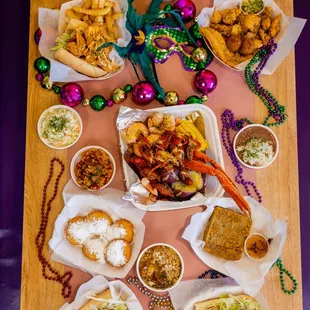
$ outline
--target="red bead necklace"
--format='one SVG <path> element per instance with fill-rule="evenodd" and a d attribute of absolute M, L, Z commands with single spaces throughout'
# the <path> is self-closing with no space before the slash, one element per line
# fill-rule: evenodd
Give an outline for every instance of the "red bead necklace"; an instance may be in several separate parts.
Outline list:
<path fill-rule="evenodd" d="M 51 204 L 55 199 L 57 195 L 58 191 L 59 181 L 64 172 L 65 168 L 63 163 L 57 158 L 52 158 L 50 165 L 50 170 L 48 178 L 44 186 L 43 193 L 41 208 L 41 217 L 40 228 L 35 240 L 36 248 L 37 248 L 38 258 L 42 266 L 42 275 L 45 279 L 58 282 L 62 285 L 62 297 L 66 298 L 70 297 L 72 288 L 70 281 L 73 275 L 71 271 L 65 272 L 62 276 L 58 271 L 54 269 L 43 254 L 43 250 L 46 238 L 46 231 L 48 223 L 48 220 L 51 209 Z M 54 191 L 52 196 L 46 204 L 47 198 L 47 189 L 51 181 L 54 171 L 54 166 L 56 162 L 61 166 L 61 170 L 57 177 L 55 181 L 54 187 Z"/>

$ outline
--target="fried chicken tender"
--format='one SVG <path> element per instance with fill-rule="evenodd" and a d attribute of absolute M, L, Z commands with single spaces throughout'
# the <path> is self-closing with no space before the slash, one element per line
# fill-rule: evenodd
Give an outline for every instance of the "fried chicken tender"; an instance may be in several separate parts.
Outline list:
<path fill-rule="evenodd" d="M 232 9 L 226 9 L 221 12 L 222 18 L 222 22 L 228 25 L 232 25 L 236 23 L 238 18 L 239 17 L 241 13 L 241 9 L 238 7 L 236 7 Z"/>
<path fill-rule="evenodd" d="M 262 47 L 263 46 L 263 42 L 260 40 L 256 38 L 255 37 L 254 42 L 255 49 L 258 49 Z"/>
<path fill-rule="evenodd" d="M 268 44 L 268 43 L 271 38 L 271 36 L 262 29 L 259 29 L 258 33 L 264 45 Z"/>
<path fill-rule="evenodd" d="M 255 47 L 255 43 L 254 45 L 255 39 L 253 38 L 249 38 L 245 37 L 243 41 L 240 49 L 240 53 L 244 55 L 249 55 L 253 54 L 256 48 Z"/>
<path fill-rule="evenodd" d="M 281 16 L 280 14 L 278 15 L 272 20 L 270 30 L 270 35 L 272 38 L 276 36 L 280 31 L 281 27 Z"/>
<path fill-rule="evenodd" d="M 266 16 L 262 17 L 261 24 L 261 28 L 266 31 L 270 29 L 269 28 L 271 27 L 271 18 L 269 17 L 264 17 Z"/>
<path fill-rule="evenodd" d="M 211 23 L 215 24 L 219 24 L 222 20 L 222 16 L 219 10 L 215 10 L 211 19 Z"/>
<path fill-rule="evenodd" d="M 250 54 L 252 55 L 241 55 L 238 53 L 237 53 L 231 58 L 227 59 L 226 63 L 227 63 L 229 66 L 234 67 L 245 61 L 249 60 L 254 55 Z"/>
<path fill-rule="evenodd" d="M 271 17 L 272 9 L 270 6 L 266 6 L 264 10 L 260 15 L 263 17 Z"/>
<path fill-rule="evenodd" d="M 231 35 L 238 35 L 242 34 L 243 30 L 240 24 L 235 24 L 234 26 L 233 24 L 231 31 Z"/>
<path fill-rule="evenodd" d="M 232 30 L 232 26 L 230 26 L 222 24 L 212 24 L 211 22 L 210 27 L 218 31 L 224 36 L 228 36 L 230 35 Z"/>
<path fill-rule="evenodd" d="M 248 15 L 246 15 L 242 16 L 241 23 L 242 27 L 244 30 L 245 31 L 249 31 L 254 33 L 258 33 L 257 32 L 260 26 L 261 19 L 259 16 L 252 14 Z"/>
<path fill-rule="evenodd" d="M 227 48 L 228 46 L 229 50 L 235 53 L 235 52 L 239 51 L 240 48 L 242 44 L 242 39 L 240 34 L 235 34 L 237 35 L 231 35 L 228 39 L 226 43 L 227 43 Z"/>

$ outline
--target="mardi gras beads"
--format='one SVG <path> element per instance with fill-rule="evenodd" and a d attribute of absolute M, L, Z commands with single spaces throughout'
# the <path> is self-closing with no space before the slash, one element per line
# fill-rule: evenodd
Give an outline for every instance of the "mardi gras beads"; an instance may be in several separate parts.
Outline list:
<path fill-rule="evenodd" d="M 107 104 L 106 100 L 103 96 L 99 95 L 96 95 L 91 98 L 89 103 L 93 110 L 97 111 L 101 111 L 105 108 Z"/>
<path fill-rule="evenodd" d="M 34 63 L 34 67 L 40 74 L 45 73 L 49 71 L 50 69 L 50 61 L 44 57 L 40 57 L 36 59 Z"/>
<path fill-rule="evenodd" d="M 60 93 L 60 97 L 63 104 L 70 107 L 74 107 L 82 103 L 82 101 L 84 98 L 84 93 L 83 89 L 79 84 L 72 82 L 64 84 L 61 88 Z"/>

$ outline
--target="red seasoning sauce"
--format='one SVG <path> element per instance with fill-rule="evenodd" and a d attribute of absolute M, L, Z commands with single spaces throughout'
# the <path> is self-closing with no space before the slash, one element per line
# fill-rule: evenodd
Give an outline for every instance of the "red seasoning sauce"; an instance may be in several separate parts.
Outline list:
<path fill-rule="evenodd" d="M 246 243 L 246 247 L 247 253 L 251 258 L 256 259 L 261 259 L 267 254 L 268 250 L 268 242 L 263 236 L 254 234 L 247 239 Z"/>

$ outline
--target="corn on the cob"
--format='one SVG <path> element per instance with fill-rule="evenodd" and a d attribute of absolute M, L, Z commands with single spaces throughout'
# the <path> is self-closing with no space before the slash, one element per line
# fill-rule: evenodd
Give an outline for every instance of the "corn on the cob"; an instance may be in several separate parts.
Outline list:
<path fill-rule="evenodd" d="M 178 126 L 176 127 L 176 131 L 180 133 L 185 134 L 197 140 L 201 145 L 199 149 L 199 151 L 202 151 L 209 147 L 208 143 L 207 142 L 199 131 L 192 122 L 191 122 L 187 120 L 182 120 Z"/>

